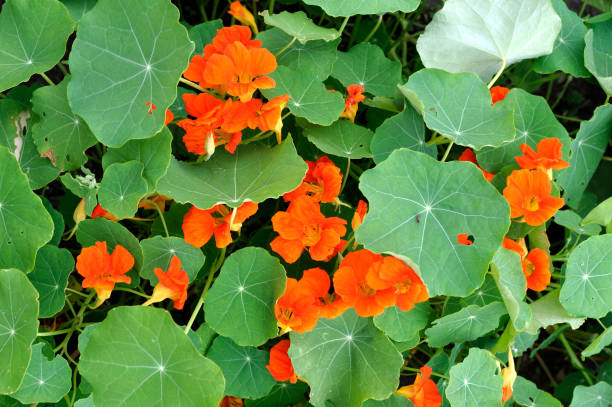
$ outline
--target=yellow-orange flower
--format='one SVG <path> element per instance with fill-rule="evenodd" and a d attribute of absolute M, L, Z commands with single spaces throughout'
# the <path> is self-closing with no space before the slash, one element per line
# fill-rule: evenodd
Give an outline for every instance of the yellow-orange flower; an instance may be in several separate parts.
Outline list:
<path fill-rule="evenodd" d="M 160 268 L 154 268 L 154 272 L 159 281 L 155 287 L 151 298 L 142 304 L 145 306 L 162 301 L 166 299 L 170 299 L 174 301 L 174 308 L 179 310 L 183 309 L 184 304 L 187 298 L 187 290 L 189 283 L 189 279 L 186 271 L 181 268 L 181 260 L 176 256 L 172 256 L 168 270 L 166 273 Z"/>
<path fill-rule="evenodd" d="M 237 20 L 243 24 L 250 26 L 253 30 L 255 34 L 258 34 L 258 30 L 253 14 L 240 3 L 240 1 L 235 1 L 230 4 L 230 9 L 228 13 L 234 17 Z"/>
<path fill-rule="evenodd" d="M 347 89 L 348 95 L 345 100 L 345 108 L 343 112 L 340 116 L 342 118 L 346 118 L 353 122 L 355 118 L 358 108 L 359 103 L 366 99 L 363 93 L 365 90 L 364 86 L 354 84 L 348 86 Z"/>
<path fill-rule="evenodd" d="M 412 385 L 400 387 L 396 393 L 404 396 L 411 400 L 415 407 L 439 407 L 442 403 L 442 398 L 438 391 L 436 384 L 430 378 L 432 370 L 429 366 L 424 366 L 420 368 L 420 374 L 417 374 L 415 381 Z"/>
<path fill-rule="evenodd" d="M 202 210 L 194 206 L 188 211 L 183 220 L 182 229 L 184 233 L 184 238 L 186 242 L 196 247 L 201 247 L 208 242 L 214 233 L 217 248 L 222 248 L 226 247 L 232 242 L 231 231 L 240 231 L 243 222 L 248 218 L 257 212 L 258 204 L 251 202 L 245 202 L 234 211 L 222 204 L 216 205 L 212 208 L 206 210 Z"/>

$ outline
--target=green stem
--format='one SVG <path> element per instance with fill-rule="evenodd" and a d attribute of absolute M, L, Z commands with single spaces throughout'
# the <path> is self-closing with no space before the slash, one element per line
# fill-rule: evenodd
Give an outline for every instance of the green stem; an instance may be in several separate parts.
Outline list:
<path fill-rule="evenodd" d="M 275 54 L 275 57 L 277 57 L 289 48 L 297 39 L 297 37 L 293 37 L 291 41 L 288 43 L 281 49 Z"/>
<path fill-rule="evenodd" d="M 445 151 L 444 155 L 441 160 L 441 162 L 445 162 L 449 154 L 451 149 L 454 144 L 454 141 L 451 141 L 447 147 L 446 151 Z"/>
<path fill-rule="evenodd" d="M 38 336 L 40 337 L 53 336 L 59 335 L 67 333 L 72 332 L 77 329 L 74 327 L 70 327 L 72 328 L 61 329 L 63 330 L 58 330 L 50 332 L 38 332 L 37 335 Z"/>
<path fill-rule="evenodd" d="M 350 169 L 351 163 L 351 159 L 349 158 L 348 157 L 347 162 L 348 160 L 347 167 L 343 180 L 340 191 L 338 195 L 340 195 L 344 188 L 349 177 L 348 176 Z"/>
<path fill-rule="evenodd" d="M 269 6 L 268 8 L 270 13 L 272 14 L 274 12 L 275 0 L 270 0 Z"/>
<path fill-rule="evenodd" d="M 59 63 L 58 62 L 57 66 L 63 74 L 64 76 L 68 75 L 68 73 L 66 69 L 63 64 Z"/>
<path fill-rule="evenodd" d="M 79 295 L 84 297 L 88 297 L 88 295 L 78 291 L 68 288 L 65 289 L 65 290 L 71 293 Z"/>
<path fill-rule="evenodd" d="M 340 36 L 341 36 L 348 22 L 349 18 L 349 16 L 346 16 L 342 23 L 340 28 L 339 31 Z"/>
<path fill-rule="evenodd" d="M 576 118 L 565 116 L 557 114 L 555 114 L 555 118 L 556 117 L 562 120 L 569 121 L 578 122 L 582 122 L 583 120 Z"/>
<path fill-rule="evenodd" d="M 55 84 L 46 74 L 41 72 L 40 74 L 47 83 L 52 86 L 55 86 Z"/>
<path fill-rule="evenodd" d="M 151 200 L 146 199 L 142 201 L 153 205 L 156 209 L 160 217 L 160 219 L 166 235 L 166 237 L 170 237 L 166 222 L 163 213 L 161 209 L 157 203 Z"/>
<path fill-rule="evenodd" d="M 506 66 L 506 60 L 504 59 L 502 59 L 502 64 L 500 68 L 496 74 L 491 80 L 488 85 L 487 85 L 489 89 L 492 87 L 502 74 Z"/>
<path fill-rule="evenodd" d="M 193 88 L 202 92 L 208 92 L 208 90 L 202 87 L 197 84 L 182 77 L 179 80 L 179 82 L 183 83 Z"/>
<path fill-rule="evenodd" d="M 119 291 L 128 292 L 148 299 L 150 298 L 150 296 L 132 289 L 127 288 L 123 287 L 115 287 L 114 290 Z"/>
<path fill-rule="evenodd" d="M 558 337 L 566 351 L 570 359 L 571 364 L 582 373 L 589 385 L 592 386 L 593 382 L 591 378 L 586 370 L 580 361 L 577 357 L 563 333 L 561 333 Z"/>
<path fill-rule="evenodd" d="M 546 364 L 542 358 L 537 352 L 534 356 L 542 368 L 549 380 L 553 388 L 557 386 L 557 382 L 555 381 L 554 377 L 550 371 Z"/>
<path fill-rule="evenodd" d="M 402 369 L 403 370 L 420 373 L 420 369 L 403 366 Z M 433 372 L 432 371 L 431 375 L 443 378 L 447 380 L 449 380 L 451 379 L 447 376 Z"/>
<path fill-rule="evenodd" d="M 383 16 L 383 14 L 380 14 L 378 19 L 374 27 L 362 42 L 368 42 L 373 36 L 379 28 L 382 22 Z"/>
<path fill-rule="evenodd" d="M 612 161 L 612 157 L 604 156 L 601 158 L 606 161 Z"/>
<path fill-rule="evenodd" d="M 551 110 L 554 110 L 560 102 L 566 92 L 569 85 L 572 81 L 573 77 L 570 76 L 565 82 L 561 91 L 554 103 L 551 106 Z"/>

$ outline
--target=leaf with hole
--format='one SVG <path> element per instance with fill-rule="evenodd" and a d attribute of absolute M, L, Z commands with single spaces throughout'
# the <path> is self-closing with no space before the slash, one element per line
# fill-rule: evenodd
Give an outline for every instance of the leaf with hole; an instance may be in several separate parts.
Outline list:
<path fill-rule="evenodd" d="M 470 348 L 468 356 L 462 362 L 455 365 L 450 369 L 450 379 L 445 394 L 452 407 L 465 407 L 500 406 L 502 395 L 502 379 L 501 375 L 497 374 L 497 369 L 495 361 L 491 353 L 485 350 L 476 348 Z"/>
<path fill-rule="evenodd" d="M 325 127 L 321 126 L 315 126 L 304 128 L 304 134 L 317 148 L 326 153 L 342 157 L 353 159 L 368 158 L 372 156 L 370 149 L 370 145 L 373 135 L 372 131 L 365 127 L 357 125 L 348 120 L 338 120 L 330 126 Z"/>
<path fill-rule="evenodd" d="M 35 267 L 32 273 L 27 275 L 39 294 L 40 310 L 39 315 L 42 319 L 51 317 L 60 311 L 64 307 L 65 299 L 65 290 L 67 286 L 69 275 L 73 271 L 75 263 L 71 253 L 66 249 L 50 245 L 46 245 L 39 250 L 37 254 Z"/>
<path fill-rule="evenodd" d="M 309 41 L 316 40 L 332 41 L 339 37 L 340 33 L 334 29 L 321 27 L 315 24 L 303 11 L 293 12 L 293 13 L 285 11 L 277 14 L 270 14 L 266 9 L 259 14 L 264 17 L 265 24 L 275 27 L 280 29 L 299 42 L 303 44 Z"/>
<path fill-rule="evenodd" d="M 154 272 L 154 268 L 159 268 L 167 272 L 172 257 L 177 256 L 181 261 L 181 268 L 186 271 L 190 282 L 193 282 L 196 278 L 205 261 L 205 256 L 201 250 L 185 242 L 182 238 L 174 237 L 169 237 L 155 236 L 147 239 L 143 239 L 140 243 L 142 247 L 144 258 L 144 264 L 140 276 L 150 281 L 152 286 L 156 285 L 158 280 Z"/>

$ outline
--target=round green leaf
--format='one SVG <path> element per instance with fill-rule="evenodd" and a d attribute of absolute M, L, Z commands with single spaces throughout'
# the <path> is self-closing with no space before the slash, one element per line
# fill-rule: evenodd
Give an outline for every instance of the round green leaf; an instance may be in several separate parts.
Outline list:
<path fill-rule="evenodd" d="M 277 336 L 278 331 L 274 308 L 276 301 L 284 291 L 286 283 L 285 270 L 277 258 L 272 256 L 265 249 L 254 247 L 248 247 L 232 253 L 224 263 L 220 273 L 206 297 L 204 308 L 206 320 L 210 327 L 221 335 L 231 338 L 240 346 L 258 346 L 264 343 L 269 339 Z"/>
<path fill-rule="evenodd" d="M 172 257 L 176 255 L 181 261 L 181 268 L 186 271 L 190 282 L 194 281 L 205 262 L 205 256 L 201 250 L 187 243 L 183 239 L 176 237 L 169 237 L 155 236 L 151 238 L 142 240 L 140 243 L 142 247 L 144 258 L 144 263 L 140 276 L 150 281 L 153 286 L 157 285 L 158 280 L 154 272 L 154 268 L 160 268 L 165 271 L 167 271 Z"/>
<path fill-rule="evenodd" d="M 518 376 L 513 386 L 513 397 L 515 402 L 521 406 L 528 407 L 562 407 L 561 403 L 547 392 L 542 391 L 537 388 L 536 384 L 520 376 Z"/>
<path fill-rule="evenodd" d="M 275 198 L 297 187 L 301 182 L 307 170 L 307 165 L 297 154 L 292 139 L 288 138 L 279 145 L 271 148 L 260 145 L 251 144 L 239 147 L 234 155 L 224 151 L 217 151 L 209 161 L 196 165 L 172 159 L 167 174 L 159 180 L 158 192 L 182 203 L 188 202 L 202 209 L 208 209 L 219 203 L 224 203 L 232 207 L 238 207 L 247 201 L 261 202 L 269 198 Z"/>
<path fill-rule="evenodd" d="M 149 138 L 160 131 L 165 121 L 165 111 L 175 99 L 178 80 L 185 69 L 194 46 L 188 38 L 186 29 L 178 22 L 179 11 L 167 0 L 135 0 L 128 5 L 121 0 L 102 0 L 80 20 L 77 36 L 70 55 L 70 69 L 72 76 L 68 89 L 68 98 L 75 113 L 85 119 L 97 139 L 110 147 L 119 147 L 128 140 Z M 151 103 L 157 107 L 149 115 L 150 107 L 146 103 Z"/>
<path fill-rule="evenodd" d="M 14 269 L 0 270 L 0 393 L 5 394 L 16 392 L 22 382 L 32 353 L 32 344 L 37 335 L 38 327 L 38 294 L 36 290 L 21 271 Z"/>
<path fill-rule="evenodd" d="M 553 51 L 554 42 L 561 29 L 561 19 L 556 13 L 549 0 L 482 0 L 475 3 L 469 0 L 447 0 L 442 9 L 436 13 L 417 42 L 417 50 L 425 66 L 429 68 L 437 68 L 452 72 L 474 72 L 484 81 L 489 81 L 505 62 L 507 67 L 516 62 L 549 54 Z M 464 93 L 457 94 L 465 97 Z"/>
<path fill-rule="evenodd" d="M 244 400 L 246 407 L 263 407 L 293 405 L 303 400 L 308 389 L 308 385 L 302 381 L 298 381 L 295 385 L 288 382 L 278 382 L 272 389 L 267 396 L 256 400 L 250 400 L 248 399 Z"/>
<path fill-rule="evenodd" d="M 609 407 L 612 403 L 612 385 L 605 382 L 601 382 L 589 387 L 579 385 L 574 388 L 573 398 L 569 407 Z"/>
<path fill-rule="evenodd" d="M 511 141 L 515 138 L 515 133 L 512 110 L 497 104 L 491 107 L 491 97 L 487 86 L 472 73 L 450 73 L 437 69 L 423 69 L 411 75 L 408 82 L 399 88 L 418 111 L 423 115 L 427 127 L 449 138 L 459 145 L 467 146 L 477 150 L 487 146 L 498 146 Z"/>
<path fill-rule="evenodd" d="M 322 151 L 329 154 L 352 159 L 367 158 L 372 156 L 370 149 L 370 145 L 373 133 L 368 128 L 357 125 L 348 120 L 339 120 L 327 127 L 318 126 L 308 127 L 304 129 L 304 133 L 312 143 Z"/>
<path fill-rule="evenodd" d="M 268 394 L 276 382 L 266 367 L 269 362 L 269 353 L 254 347 L 243 347 L 238 345 L 230 339 L 222 336 L 218 336 L 213 343 L 208 352 L 207 356 L 220 367 L 226 380 L 225 394 L 241 398 L 247 398 L 254 399 L 262 397 Z"/>
<path fill-rule="evenodd" d="M 500 406 L 502 395 L 502 375 L 496 374 L 497 370 L 496 363 L 490 352 L 476 348 L 471 348 L 468 355 L 462 363 L 458 363 L 450 369 L 450 379 L 445 393 L 447 398 L 450 402 L 451 407 L 469 407 Z"/>
<path fill-rule="evenodd" d="M 612 308 L 612 234 L 597 236 L 592 236 L 573 250 L 567 263 L 566 276 L 561 290 L 560 299 L 562 306 L 572 315 L 599 318 L 605 316 Z"/>
<path fill-rule="evenodd" d="M 35 266 L 33 272 L 27 275 L 39 294 L 40 310 L 39 314 L 41 318 L 48 318 L 53 316 L 63 308 L 65 300 L 65 291 L 70 273 L 73 271 L 75 263 L 71 253 L 66 249 L 50 245 L 46 245 L 39 250 L 37 254 Z"/>
<path fill-rule="evenodd" d="M 72 112 L 67 97 L 67 87 L 70 79 L 68 75 L 61 83 L 55 86 L 45 86 L 34 91 L 32 98 L 32 110 L 39 115 L 41 120 L 32 126 L 32 135 L 39 152 L 50 158 L 56 167 L 63 171 L 77 169 L 86 162 L 85 150 L 94 145 L 97 141 L 89 129 L 86 123 Z"/>
<path fill-rule="evenodd" d="M 337 60 L 333 67 L 332 76 L 337 79 L 346 87 L 354 84 L 364 86 L 366 92 L 379 96 L 393 97 L 401 80 L 401 64 L 397 61 L 392 61 L 386 58 L 381 48 L 375 45 L 367 43 L 361 43 L 349 49 L 349 52 L 339 52 Z"/>
<path fill-rule="evenodd" d="M 307 381 L 311 388 L 310 401 L 315 407 L 325 407 L 327 399 L 337 407 L 356 407 L 369 398 L 381 400 L 387 398 L 397 388 L 399 381 L 399 370 L 403 362 L 401 355 L 389 339 L 375 327 L 370 318 L 361 318 L 350 308 L 340 316 L 334 319 L 321 318 L 313 330 L 302 334 L 291 332 L 291 343 L 289 354 L 296 374 Z"/>
<path fill-rule="evenodd" d="M 458 161 L 441 163 L 424 154 L 401 148 L 392 153 L 389 158 L 361 176 L 360 187 L 369 203 L 370 209 L 363 224 L 356 230 L 356 240 L 372 251 L 389 253 L 399 256 L 419 272 L 425 283 L 431 296 L 442 294 L 460 296 L 465 296 L 481 285 L 489 264 L 510 226 L 509 207 L 506 201 L 484 178 L 481 171 L 472 164 Z M 461 245 L 456 241 L 459 233 L 466 233 L 474 237 L 474 245 Z"/>
<path fill-rule="evenodd" d="M 586 68 L 594 75 L 604 90 L 608 95 L 612 95 L 612 69 L 610 63 L 612 56 L 612 42 L 609 40 L 612 35 L 612 19 L 595 24 L 588 31 L 585 37 L 586 46 L 584 52 L 584 59 Z"/>
<path fill-rule="evenodd" d="M 114 163 L 106 168 L 98 192 L 98 197 L 100 205 L 120 219 L 124 218 L 133 217 L 137 211 L 140 200 L 146 194 L 148 189 L 146 180 L 142 176 L 144 167 L 142 163 L 137 161 L 129 161 L 122 163 Z"/>
<path fill-rule="evenodd" d="M 581 353 L 582 357 L 588 357 L 600 353 L 601 351 L 612 343 L 612 327 L 608 327 L 607 329 L 596 338 L 593 341 L 588 347 L 584 349 Z"/>
<path fill-rule="evenodd" d="M 56 0 L 8 0 L 4 5 L 0 14 L 0 41 L 2 45 L 0 52 L 0 92 L 29 79 L 34 73 L 42 73 L 52 68 L 65 54 L 67 37 L 73 32 L 73 23 L 65 7 Z"/>
<path fill-rule="evenodd" d="M 358 14 L 362 15 L 371 14 L 378 14 L 399 11 L 406 13 L 413 12 L 418 6 L 421 0 L 336 0 L 332 1 L 326 0 L 302 0 L 307 4 L 320 6 L 328 15 L 336 17 L 341 16 L 350 16 Z"/>
<path fill-rule="evenodd" d="M 51 217 L 45 209 L 40 200 L 30 189 L 27 178 L 21 171 L 14 155 L 5 148 L 0 146 L 0 167 L 2 171 L 0 178 L 0 254 L 0 268 L 14 267 L 26 272 L 31 271 L 34 266 L 35 258 L 37 250 L 44 245 L 52 238 L 54 225 Z"/>
<path fill-rule="evenodd" d="M 582 235 L 599 235 L 601 231 L 601 227 L 596 224 L 586 224 L 584 227 L 580 224 L 583 222 L 581 217 L 576 213 L 570 210 L 565 210 L 561 211 L 557 211 L 554 217 L 554 222 L 570 230 Z"/>
<path fill-rule="evenodd" d="M 520 332 L 527 327 L 531 318 L 531 310 L 528 305 L 524 300 L 527 288 L 527 282 L 522 270 L 521 259 L 517 253 L 502 247 L 498 251 L 495 256 L 491 265 L 491 273 L 503 298 L 504 303 L 509 314 L 515 330 Z"/>
<path fill-rule="evenodd" d="M 331 28 L 326 28 L 318 26 L 302 11 L 292 13 L 286 11 L 276 14 L 271 14 L 266 10 L 259 14 L 264 17 L 264 22 L 268 25 L 278 28 L 285 32 L 292 37 L 296 38 L 302 45 L 308 41 L 319 40 L 332 41 L 339 37 L 340 33 L 336 30 Z"/>
<path fill-rule="evenodd" d="M 46 403 L 57 403 L 72 388 L 72 371 L 64 358 L 58 355 L 54 359 L 50 360 L 43 354 L 43 343 L 38 343 L 32 347 L 32 356 L 23 381 L 17 392 L 10 396 L 25 404 L 48 402 Z"/>
<path fill-rule="evenodd" d="M 386 308 L 383 313 L 373 318 L 374 325 L 388 336 L 392 340 L 398 342 L 411 342 L 417 344 L 420 338 L 419 331 L 423 329 L 427 325 L 431 308 L 427 302 L 416 304 L 412 310 L 406 312 L 402 311 L 396 306 Z"/>
<path fill-rule="evenodd" d="M 278 66 L 275 72 L 268 75 L 276 81 L 276 87 L 272 89 L 263 90 L 263 94 L 269 99 L 278 96 L 287 94 L 291 97 L 287 104 L 287 108 L 296 116 L 306 118 L 309 122 L 320 125 L 328 126 L 338 119 L 345 107 L 343 98 L 339 92 L 329 92 L 313 71 L 307 68 L 300 68 L 294 70 L 284 66 Z"/>

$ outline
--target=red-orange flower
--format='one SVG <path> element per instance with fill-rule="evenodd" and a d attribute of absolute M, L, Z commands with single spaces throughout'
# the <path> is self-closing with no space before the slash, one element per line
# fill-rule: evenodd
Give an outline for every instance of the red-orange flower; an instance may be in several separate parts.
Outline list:
<path fill-rule="evenodd" d="M 561 153 L 562 144 L 556 137 L 541 139 L 537 145 L 537 153 L 530 147 L 524 143 L 520 146 L 520 149 L 523 153 L 523 155 L 514 158 L 521 168 L 526 169 L 531 169 L 540 168 L 544 170 L 554 169 L 559 170 L 569 167 L 569 163 L 568 163 L 562 159 L 562 151 Z"/>
<path fill-rule="evenodd" d="M 352 230 L 354 231 L 360 226 L 364 219 L 367 212 L 367 204 L 365 201 L 361 200 L 358 203 L 357 207 L 353 216 L 351 223 Z"/>
<path fill-rule="evenodd" d="M 539 169 L 534 170 L 521 170 L 513 171 L 507 179 L 507 186 L 503 191 L 503 195 L 510 205 L 511 211 L 510 218 L 516 218 L 523 217 L 523 221 L 532 226 L 537 226 L 544 223 L 554 215 L 564 204 L 564 199 L 550 196 L 551 190 L 551 183 L 545 171 Z"/>
<path fill-rule="evenodd" d="M 306 196 L 301 196 L 292 201 L 286 212 L 279 211 L 272 218 L 273 230 L 280 234 L 271 243 L 271 248 L 287 262 L 292 263 L 298 259 L 305 248 L 309 248 L 309 252 L 313 260 L 322 261 L 326 259 L 333 253 L 334 249 L 340 242 L 342 236 L 346 233 L 345 220 L 337 217 L 326 218 L 321 212 L 318 203 Z"/>
<path fill-rule="evenodd" d="M 520 238 L 519 242 L 512 240 L 508 238 L 504 238 L 502 245 L 505 248 L 512 251 L 516 252 L 521 258 L 521 259 L 525 256 L 527 252 L 525 247 L 524 246 L 524 240 Z"/>
<path fill-rule="evenodd" d="M 316 162 L 306 161 L 308 165 L 308 170 L 302 183 L 299 187 L 292 191 L 283 195 L 285 201 L 292 201 L 301 196 L 305 195 L 317 202 L 321 202 L 328 203 L 336 201 L 341 188 L 343 174 L 340 173 L 340 169 L 326 156 L 321 156 Z"/>
<path fill-rule="evenodd" d="M 549 265 L 550 265 L 548 256 L 544 250 L 537 248 L 535 248 L 529 251 L 529 252 L 522 262 L 523 272 L 527 281 L 527 288 L 536 291 L 542 291 L 547 287 L 550 282 L 551 276 L 549 269 Z"/>
<path fill-rule="evenodd" d="M 255 34 L 258 34 L 258 31 L 253 14 L 247 9 L 241 5 L 240 1 L 235 1 L 230 4 L 230 9 L 228 13 L 241 23 L 252 27 Z"/>
<path fill-rule="evenodd" d="M 298 378 L 294 371 L 291 360 L 288 355 L 288 351 L 290 346 L 290 341 L 286 339 L 282 340 L 270 349 L 270 356 L 269 363 L 266 367 L 275 380 L 282 382 L 289 380 L 292 383 L 296 383 Z"/>
<path fill-rule="evenodd" d="M 201 247 L 208 242 L 214 233 L 216 245 L 219 248 L 227 247 L 232 241 L 231 231 L 240 231 L 243 222 L 248 218 L 257 212 L 258 204 L 251 202 L 245 202 L 234 211 L 222 204 L 216 205 L 212 208 L 206 210 L 202 210 L 194 206 L 188 211 L 183 220 L 182 229 L 184 233 L 184 240 L 196 247 Z"/>
<path fill-rule="evenodd" d="M 508 93 L 509 93 L 510 89 L 500 86 L 495 86 L 490 89 L 490 92 L 492 100 L 491 106 L 500 101 L 504 100 Z"/>
<path fill-rule="evenodd" d="M 174 114 L 168 109 L 167 108 L 165 115 L 165 120 L 164 125 L 167 125 L 174 120 Z"/>
<path fill-rule="evenodd" d="M 262 131 L 266 131 L 271 130 L 275 132 L 278 144 L 280 144 L 281 140 L 281 132 L 283 124 L 281 118 L 281 114 L 289 99 L 289 95 L 282 95 L 274 98 L 265 103 L 250 122 L 249 127 L 253 128 L 257 127 Z"/>
<path fill-rule="evenodd" d="M 430 379 L 432 369 L 428 366 L 424 366 L 420 368 L 420 376 L 418 373 L 413 384 L 408 386 L 404 386 L 397 390 L 396 394 L 400 394 L 410 399 L 415 407 L 439 407 L 442 403 L 442 398 L 438 391 L 437 387 L 434 381 Z"/>
<path fill-rule="evenodd" d="M 320 307 L 316 302 L 316 298 L 302 285 L 295 279 L 291 278 L 287 278 L 286 288 L 284 293 L 277 301 L 275 305 L 275 314 L 279 325 L 283 331 L 287 331 L 292 330 L 301 333 L 312 330 L 316 324 L 319 317 Z"/>
<path fill-rule="evenodd" d="M 319 316 L 330 319 L 335 318 L 343 313 L 349 306 L 344 302 L 340 296 L 329 292 L 331 281 L 327 272 L 319 268 L 312 268 L 304 271 L 299 283 L 304 293 L 315 297 L 315 302 L 319 307 Z"/>
<path fill-rule="evenodd" d="M 240 398 L 235 397 L 231 396 L 225 396 L 221 401 L 218 406 L 219 407 L 242 407 L 244 404 L 243 400 Z"/>
<path fill-rule="evenodd" d="M 185 270 L 181 269 L 181 260 L 176 256 L 172 256 L 168 270 L 166 273 L 160 268 L 154 268 L 154 272 L 160 282 L 155 286 L 151 298 L 142 304 L 145 306 L 162 301 L 166 299 L 170 299 L 174 301 L 174 308 L 179 310 L 183 309 L 184 304 L 187 298 L 187 290 L 189 283 L 189 279 Z"/>
<path fill-rule="evenodd" d="M 491 181 L 495 175 L 486 171 L 480 167 L 477 161 L 475 153 L 470 149 L 466 148 L 460 156 L 458 160 L 459 161 L 466 161 L 474 163 L 482 172 L 485 178 L 488 182 L 492 182 Z"/>
<path fill-rule="evenodd" d="M 363 93 L 365 90 L 364 86 L 354 84 L 347 87 L 348 96 L 345 100 L 345 108 L 343 112 L 340 116 L 342 118 L 346 118 L 353 122 L 355 118 L 358 108 L 358 104 L 366 99 Z"/>
<path fill-rule="evenodd" d="M 107 248 L 107 244 L 104 240 L 103 242 L 96 242 L 94 246 L 87 247 L 82 249 L 81 253 L 77 256 L 76 267 L 78 274 L 84 277 L 82 284 L 83 288 L 94 288 L 98 297 L 97 307 L 109 298 L 114 287 L 115 283 L 131 283 L 131 278 L 125 275 L 134 265 L 134 258 L 122 245 L 116 245 L 111 256 L 108 252 Z"/>
<path fill-rule="evenodd" d="M 91 218 L 94 219 L 100 217 L 114 222 L 118 222 L 119 220 L 118 218 L 111 213 L 102 208 L 100 204 L 98 204 L 94 209 L 91 215 Z"/>

